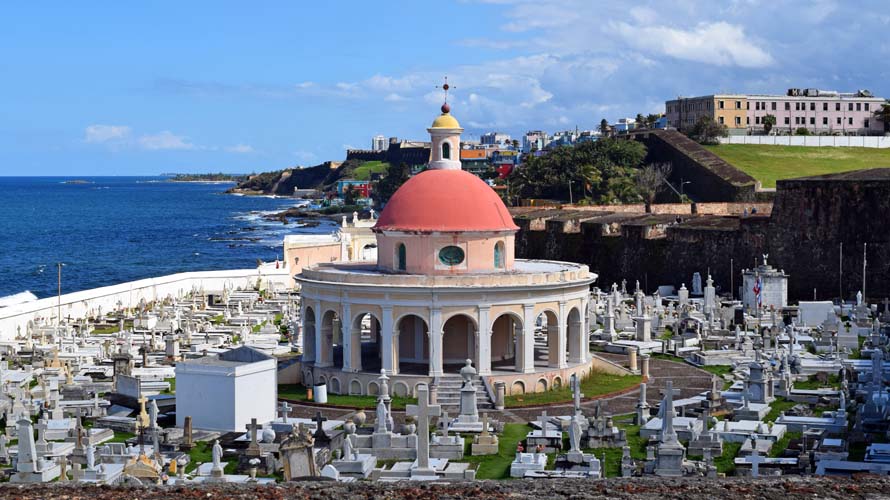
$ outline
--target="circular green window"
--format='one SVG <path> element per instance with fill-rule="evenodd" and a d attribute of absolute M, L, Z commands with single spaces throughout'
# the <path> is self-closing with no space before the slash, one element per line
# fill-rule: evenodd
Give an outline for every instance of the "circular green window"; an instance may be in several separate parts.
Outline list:
<path fill-rule="evenodd" d="M 461 247 L 453 246 L 448 246 L 443 248 L 439 252 L 439 259 L 442 264 L 449 266 L 455 266 L 461 264 L 464 260 L 465 254 Z"/>

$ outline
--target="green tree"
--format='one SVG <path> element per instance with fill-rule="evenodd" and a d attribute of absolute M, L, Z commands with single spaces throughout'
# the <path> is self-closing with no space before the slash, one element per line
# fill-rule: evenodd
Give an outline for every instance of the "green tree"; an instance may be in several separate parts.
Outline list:
<path fill-rule="evenodd" d="M 883 123 L 883 129 L 885 133 L 890 132 L 890 100 L 883 104 L 874 112 L 875 118 Z"/>
<path fill-rule="evenodd" d="M 608 136 L 609 127 L 608 122 L 604 117 L 601 121 L 599 126 L 601 134 L 604 136 Z"/>
<path fill-rule="evenodd" d="M 672 171 L 672 167 L 670 163 L 663 163 L 659 164 L 648 164 L 639 169 L 636 174 L 636 184 L 641 197 L 643 198 L 647 205 L 651 205 L 655 203 L 656 195 L 666 187 L 666 181 Z"/>
<path fill-rule="evenodd" d="M 411 177 L 411 169 L 406 163 L 402 162 L 397 166 L 392 166 L 388 169 L 386 174 L 378 181 L 372 193 L 372 197 L 381 208 L 386 203 L 399 187 Z"/>
<path fill-rule="evenodd" d="M 794 134 L 796 135 L 803 136 L 809 136 L 810 134 L 810 130 L 805 127 L 800 127 L 796 129 Z"/>
<path fill-rule="evenodd" d="M 645 146 L 638 141 L 604 138 L 597 141 L 585 142 L 572 146 L 562 146 L 551 149 L 544 155 L 530 158 L 519 168 L 515 169 L 507 179 L 512 195 L 527 198 L 542 198 L 568 200 L 570 191 L 572 201 L 587 201 L 597 203 L 632 202 L 641 200 L 635 177 L 646 154 Z"/>
<path fill-rule="evenodd" d="M 654 129 L 656 125 L 658 120 L 661 118 L 661 114 L 648 114 L 646 117 L 646 124 L 648 128 L 653 129 Z"/>
<path fill-rule="evenodd" d="M 769 135 L 773 127 L 776 125 L 777 121 L 775 116 L 771 114 L 766 114 L 762 119 L 762 123 L 766 134 Z"/>
<path fill-rule="evenodd" d="M 638 113 L 635 118 L 636 126 L 638 127 L 642 127 L 646 126 L 646 119 L 643 114 Z"/>
<path fill-rule="evenodd" d="M 689 131 L 689 137 L 701 144 L 714 145 L 719 144 L 719 138 L 728 136 L 728 128 L 723 124 L 716 122 L 708 116 L 702 116 Z"/>
<path fill-rule="evenodd" d="M 344 188 L 343 195 L 344 205 L 356 205 L 356 194 L 354 189 L 352 185 L 348 185 Z"/>

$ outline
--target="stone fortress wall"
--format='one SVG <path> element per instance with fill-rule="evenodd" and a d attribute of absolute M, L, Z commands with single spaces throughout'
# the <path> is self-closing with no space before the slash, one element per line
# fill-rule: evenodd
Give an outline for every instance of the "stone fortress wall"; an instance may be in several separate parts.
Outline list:
<path fill-rule="evenodd" d="M 867 264 L 866 297 L 890 297 L 890 168 L 885 168 L 779 181 L 772 210 L 766 210 L 767 204 L 742 203 L 718 204 L 698 204 L 696 209 L 679 215 L 674 209 L 662 211 L 656 205 L 652 214 L 641 211 L 595 210 L 567 207 L 560 209 L 517 209 L 512 213 L 520 230 L 516 237 L 516 258 L 535 258 L 570 261 L 586 264 L 600 276 L 596 284 L 603 289 L 626 278 L 631 283 L 637 279 L 648 291 L 661 284 L 690 285 L 692 273 L 710 273 L 725 292 L 729 289 L 731 265 L 736 288 L 741 285 L 741 269 L 754 267 L 768 253 L 770 263 L 789 274 L 789 299 L 792 303 L 813 298 L 824 299 L 839 297 L 842 285 L 844 299 L 851 299 L 862 286 L 862 264 L 863 244 L 867 243 Z M 749 215 L 739 215 L 738 207 L 749 207 Z M 843 247 L 843 278 L 839 272 L 842 243 Z M 759 207 L 756 215 L 750 215 L 751 206 Z"/>

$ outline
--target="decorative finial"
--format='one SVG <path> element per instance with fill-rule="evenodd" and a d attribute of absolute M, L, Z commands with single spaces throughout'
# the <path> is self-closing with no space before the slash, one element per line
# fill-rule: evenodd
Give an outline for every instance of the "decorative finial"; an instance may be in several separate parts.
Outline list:
<path fill-rule="evenodd" d="M 448 93 L 451 88 L 456 88 L 449 85 L 447 78 L 447 76 L 444 77 L 444 82 L 442 86 L 438 86 L 435 88 L 441 88 L 444 92 L 444 102 L 441 109 L 443 113 L 450 113 L 450 107 L 447 102 L 448 97 Z"/>

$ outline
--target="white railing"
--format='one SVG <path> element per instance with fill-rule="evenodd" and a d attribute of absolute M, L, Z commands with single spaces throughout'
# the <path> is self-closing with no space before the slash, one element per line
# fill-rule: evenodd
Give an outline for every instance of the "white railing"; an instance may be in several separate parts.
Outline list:
<path fill-rule="evenodd" d="M 257 269 L 187 272 L 145 279 L 65 294 L 60 297 L 50 297 L 0 308 L 0 342 L 14 339 L 19 332 L 24 336 L 29 321 L 44 320 L 54 325 L 60 313 L 62 318 L 80 319 L 101 309 L 103 314 L 117 309 L 120 305 L 125 308 L 137 306 L 142 300 L 148 302 L 169 297 L 183 297 L 194 289 L 220 293 L 224 287 L 231 289 L 253 289 L 259 280 L 261 288 L 267 289 L 271 286 L 278 290 L 293 288 L 287 267 L 277 268 L 267 264 Z"/>
<path fill-rule="evenodd" d="M 890 148 L 890 137 L 874 136 L 808 136 L 772 135 L 768 136 L 760 135 L 732 135 L 719 139 L 722 144 L 780 145 L 785 146 L 834 147 Z"/>

